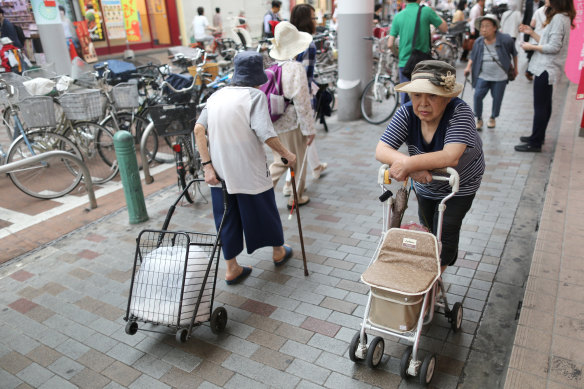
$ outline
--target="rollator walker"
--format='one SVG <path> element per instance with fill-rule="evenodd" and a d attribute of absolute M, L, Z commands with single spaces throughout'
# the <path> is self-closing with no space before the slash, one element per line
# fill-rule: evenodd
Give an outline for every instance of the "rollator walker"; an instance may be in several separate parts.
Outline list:
<path fill-rule="evenodd" d="M 461 329 L 463 314 L 462 303 L 456 302 L 450 309 L 441 277 L 440 261 L 442 225 L 446 202 L 454 196 L 459 189 L 459 176 L 456 170 L 452 168 L 441 169 L 432 172 L 433 180 L 447 181 L 453 190 L 439 203 L 439 216 L 436 236 L 429 232 L 400 228 L 388 228 L 395 202 L 393 195 L 388 189 L 390 182 L 388 165 L 381 165 L 378 175 L 378 183 L 383 191 L 380 199 L 383 203 L 383 231 L 381 239 L 367 270 L 361 275 L 361 280 L 371 287 L 360 331 L 356 333 L 351 342 L 349 350 L 349 358 L 354 362 L 364 359 L 370 368 L 376 368 L 381 361 L 384 353 L 384 336 L 391 336 L 403 339 L 413 344 L 406 349 L 401 357 L 400 374 L 402 378 L 419 376 L 420 383 L 426 385 L 431 381 L 434 373 L 436 358 L 434 354 L 427 354 L 423 360 L 419 358 L 418 349 L 422 327 L 432 322 L 435 306 L 442 307 L 454 333 Z M 376 335 L 368 344 L 367 334 Z"/>

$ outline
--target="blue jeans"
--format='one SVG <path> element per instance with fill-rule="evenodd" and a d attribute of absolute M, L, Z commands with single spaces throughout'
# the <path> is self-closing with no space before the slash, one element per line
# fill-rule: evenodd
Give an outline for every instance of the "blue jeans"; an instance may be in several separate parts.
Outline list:
<path fill-rule="evenodd" d="M 503 98 L 505 89 L 508 81 L 488 81 L 478 78 L 475 88 L 474 99 L 474 106 L 475 116 L 480 119 L 482 119 L 483 107 L 483 99 L 490 90 L 493 100 L 491 117 L 496 118 L 499 116 L 501 105 Z"/>
<path fill-rule="evenodd" d="M 399 67 L 399 79 L 400 83 L 401 83 L 409 81 L 411 80 L 403 74 L 403 67 Z M 402 105 L 410 101 L 409 95 L 407 93 L 401 92 L 403 93 L 400 93 L 402 104 Z"/>

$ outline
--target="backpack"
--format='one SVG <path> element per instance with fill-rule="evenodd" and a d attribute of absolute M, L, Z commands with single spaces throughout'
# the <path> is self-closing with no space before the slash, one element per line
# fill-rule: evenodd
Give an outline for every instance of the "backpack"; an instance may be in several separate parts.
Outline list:
<path fill-rule="evenodd" d="M 277 64 L 275 64 L 264 70 L 269 81 L 260 86 L 260 90 L 267 96 L 268 108 L 272 122 L 277 121 L 284 113 L 291 101 L 290 99 L 286 99 L 283 95 L 282 80 L 282 67 Z"/>

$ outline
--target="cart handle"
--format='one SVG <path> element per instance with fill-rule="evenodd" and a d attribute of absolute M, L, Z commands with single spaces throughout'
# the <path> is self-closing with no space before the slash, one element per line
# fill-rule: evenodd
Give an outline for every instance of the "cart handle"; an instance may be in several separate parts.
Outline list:
<path fill-rule="evenodd" d="M 437 169 L 431 171 L 432 177 L 433 180 L 442 181 L 447 181 L 452 189 L 452 194 L 458 193 L 459 189 L 460 180 L 458 172 L 454 168 L 448 167 L 445 168 Z M 446 174 L 450 176 L 436 175 L 438 174 Z"/>
<path fill-rule="evenodd" d="M 432 177 L 433 180 L 442 181 L 447 181 L 452 188 L 452 194 L 459 192 L 459 186 L 460 180 L 458 172 L 454 168 L 446 167 L 447 168 L 436 169 L 431 171 Z M 387 185 L 391 184 L 391 180 L 389 177 L 389 172 L 390 166 L 387 164 L 382 164 L 378 170 L 377 181 L 379 185 Z M 443 176 L 437 174 L 447 174 L 448 176 Z"/>

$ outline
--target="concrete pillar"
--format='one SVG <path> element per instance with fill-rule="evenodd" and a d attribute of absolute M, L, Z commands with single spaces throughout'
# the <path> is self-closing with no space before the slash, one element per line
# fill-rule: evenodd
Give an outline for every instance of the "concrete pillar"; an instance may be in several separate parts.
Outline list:
<path fill-rule="evenodd" d="M 374 0 L 339 0 L 338 5 L 338 25 L 337 32 L 339 80 L 337 85 L 338 121 L 351 121 L 361 118 L 360 103 L 360 97 L 363 90 L 372 77 L 372 42 L 362 38 L 372 36 Z"/>
<path fill-rule="evenodd" d="M 61 23 L 60 14 L 57 6 L 46 6 L 43 0 L 31 0 L 33 12 L 38 29 L 43 49 L 47 62 L 51 62 L 55 64 L 55 69 L 58 74 L 70 74 L 71 70 L 71 62 L 68 48 L 65 42 L 65 38 L 63 28 Z"/>

